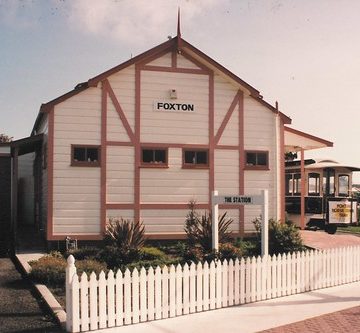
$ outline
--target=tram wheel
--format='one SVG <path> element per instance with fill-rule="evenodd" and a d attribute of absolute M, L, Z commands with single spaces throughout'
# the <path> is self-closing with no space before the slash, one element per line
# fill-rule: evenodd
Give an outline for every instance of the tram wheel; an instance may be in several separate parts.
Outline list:
<path fill-rule="evenodd" d="M 337 226 L 335 225 L 325 225 L 325 231 L 330 234 L 335 234 L 337 230 Z"/>

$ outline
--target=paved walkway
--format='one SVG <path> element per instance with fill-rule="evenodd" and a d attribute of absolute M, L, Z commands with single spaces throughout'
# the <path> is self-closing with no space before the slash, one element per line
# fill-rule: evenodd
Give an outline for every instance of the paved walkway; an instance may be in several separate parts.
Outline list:
<path fill-rule="evenodd" d="M 322 249 L 337 248 L 341 247 L 350 246 L 360 245 L 360 237 L 354 235 L 348 234 L 343 234 L 337 233 L 332 235 L 327 233 L 323 231 L 317 231 L 301 230 L 300 233 L 305 245 L 306 245 L 315 249 Z"/>
<path fill-rule="evenodd" d="M 337 311 L 352 308 L 360 304 L 360 282 L 344 285 L 270 300 L 195 314 L 168 319 L 149 322 L 111 329 L 101 330 L 96 332 L 111 333 L 135 333 L 139 332 L 154 333 L 193 333 L 204 332 L 208 333 L 229 332 L 247 333 L 264 331 L 273 328 L 277 328 L 272 333 L 288 332 L 287 333 L 339 332 L 328 327 L 326 330 L 310 330 L 301 328 L 303 324 L 297 324 L 285 332 L 281 326 L 299 322 L 308 319 Z M 360 332 L 360 326 L 355 326 L 355 330 L 349 329 L 349 324 L 343 328 L 340 333 L 351 332 Z M 341 320 L 333 322 L 337 330 L 341 324 Z M 356 308 L 353 313 L 358 313 Z"/>
<path fill-rule="evenodd" d="M 22 332 L 26 333 L 37 332 L 41 333 L 62 332 L 55 323 L 51 321 L 49 317 L 45 315 L 34 297 L 31 293 L 29 285 L 21 276 L 10 259 L 6 258 L 0 258 L 0 333 Z"/>

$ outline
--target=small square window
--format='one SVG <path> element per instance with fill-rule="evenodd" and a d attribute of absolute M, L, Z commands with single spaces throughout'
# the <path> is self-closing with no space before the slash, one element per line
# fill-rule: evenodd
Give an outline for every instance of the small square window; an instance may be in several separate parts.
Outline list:
<path fill-rule="evenodd" d="M 149 148 L 143 148 L 142 151 L 142 157 L 141 162 L 142 166 L 151 167 L 166 167 L 168 166 L 167 157 L 167 149 L 163 149 L 163 148 L 159 149 Z"/>
<path fill-rule="evenodd" d="M 183 167 L 187 168 L 208 167 L 208 151 L 206 150 L 190 150 L 185 149 L 187 150 L 183 150 Z"/>
<path fill-rule="evenodd" d="M 246 169 L 251 169 L 268 170 L 268 152 L 266 151 L 247 151 L 245 154 L 246 159 L 245 160 L 246 165 L 245 166 Z"/>
<path fill-rule="evenodd" d="M 98 146 L 90 146 L 72 145 L 72 154 L 71 165 L 76 166 L 99 166 L 100 164 L 100 147 Z"/>

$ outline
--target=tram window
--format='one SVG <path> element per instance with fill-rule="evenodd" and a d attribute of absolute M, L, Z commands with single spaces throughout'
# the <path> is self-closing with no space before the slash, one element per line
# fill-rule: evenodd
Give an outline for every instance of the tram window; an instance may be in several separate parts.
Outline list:
<path fill-rule="evenodd" d="M 294 174 L 294 181 L 293 179 L 294 185 L 294 194 L 301 194 L 301 174 Z"/>
<path fill-rule="evenodd" d="M 286 190 L 285 188 L 286 192 L 286 195 L 292 195 L 293 193 L 293 175 L 291 174 L 286 174 L 286 180 L 285 184 Z"/>
<path fill-rule="evenodd" d="M 316 196 L 320 195 L 320 175 L 317 173 L 309 173 L 308 180 L 308 195 L 311 196 Z"/>
<path fill-rule="evenodd" d="M 334 171 L 330 170 L 332 171 L 328 171 L 328 177 L 324 176 L 323 179 L 323 195 L 332 196 L 336 195 L 335 194 L 335 176 Z M 326 182 L 329 181 L 329 184 Z"/>
<path fill-rule="evenodd" d="M 349 188 L 349 175 L 339 175 L 338 180 L 339 184 L 338 187 L 339 191 L 338 195 L 341 196 L 347 197 L 348 196 Z"/>

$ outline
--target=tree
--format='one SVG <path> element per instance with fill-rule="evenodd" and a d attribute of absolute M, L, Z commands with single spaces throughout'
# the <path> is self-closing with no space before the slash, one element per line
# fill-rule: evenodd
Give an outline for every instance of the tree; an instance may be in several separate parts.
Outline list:
<path fill-rule="evenodd" d="M 13 137 L 10 137 L 3 133 L 0 133 L 0 143 L 7 143 L 12 141 Z"/>

